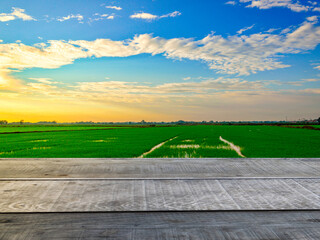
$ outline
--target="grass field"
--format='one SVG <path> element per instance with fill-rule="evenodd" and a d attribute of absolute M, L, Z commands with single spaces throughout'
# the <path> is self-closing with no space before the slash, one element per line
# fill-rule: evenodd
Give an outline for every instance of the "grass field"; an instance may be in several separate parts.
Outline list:
<path fill-rule="evenodd" d="M 0 133 L 5 133 L 26 132 L 37 132 L 58 131 L 62 131 L 69 130 L 67 131 L 77 130 L 81 130 L 100 129 L 117 128 L 120 126 L 116 126 L 96 125 L 19 125 L 13 126 L 9 125 L 7 126 L 0 126 Z"/>
<path fill-rule="evenodd" d="M 102 158 L 112 157 L 116 158 L 135 157 L 166 157 L 170 158 L 177 157 L 189 157 L 193 158 L 204 157 L 251 157 L 290 158 L 309 157 L 320 157 L 320 131 L 297 128 L 289 128 L 274 126 L 207 126 L 203 125 L 195 126 L 177 126 L 155 127 L 119 127 L 97 126 L 60 126 L 55 126 L 0 127 L 0 158 L 27 157 L 25 158 L 82 157 L 87 158 L 91 157 Z"/>

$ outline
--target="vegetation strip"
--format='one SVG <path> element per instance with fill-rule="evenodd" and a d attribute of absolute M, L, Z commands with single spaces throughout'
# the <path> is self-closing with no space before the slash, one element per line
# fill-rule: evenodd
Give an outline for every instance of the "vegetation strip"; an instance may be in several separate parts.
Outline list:
<path fill-rule="evenodd" d="M 92 129 L 72 129 L 56 130 L 49 130 L 33 131 L 29 131 L 21 132 L 23 131 L 19 132 L 20 131 L 14 132 L 0 132 L 0 134 L 18 134 L 23 133 L 21 134 L 26 133 L 41 133 L 54 132 L 58 132 L 75 131 L 81 131 L 98 130 L 108 130 L 117 129 L 115 128 L 96 128 Z"/>
<path fill-rule="evenodd" d="M 164 145 L 166 143 L 173 140 L 179 136 L 177 136 L 175 137 L 170 139 L 159 144 L 155 146 L 147 152 L 144 153 L 140 156 L 137 158 L 142 158 L 149 154 L 150 153 Z"/>
<path fill-rule="evenodd" d="M 320 127 L 318 126 L 314 127 L 316 126 L 311 126 L 307 125 L 303 126 L 297 126 L 283 125 L 285 126 L 281 126 L 279 127 L 294 128 L 303 129 L 316 130 L 320 130 Z"/>
<path fill-rule="evenodd" d="M 228 141 L 224 139 L 220 136 L 219 139 L 225 143 L 227 143 L 231 148 L 232 149 L 237 152 L 238 155 L 242 157 L 246 157 L 241 153 L 240 147 L 235 145 L 231 142 Z"/>

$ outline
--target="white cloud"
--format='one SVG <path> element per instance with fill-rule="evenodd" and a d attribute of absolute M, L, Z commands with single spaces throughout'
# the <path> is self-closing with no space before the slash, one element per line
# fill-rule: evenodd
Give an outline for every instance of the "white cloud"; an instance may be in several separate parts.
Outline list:
<path fill-rule="evenodd" d="M 287 82 L 276 80 L 267 80 L 267 83 L 270 85 L 274 85 L 291 86 L 302 86 L 309 83 L 316 82 L 320 81 L 320 79 L 315 78 L 311 78 L 309 79 L 302 79 L 295 81 L 287 81 Z"/>
<path fill-rule="evenodd" d="M 111 9 L 118 10 L 122 10 L 122 8 L 118 6 L 106 6 L 106 8 Z"/>
<path fill-rule="evenodd" d="M 158 15 L 154 15 L 149 13 L 140 12 L 142 13 L 136 13 L 130 16 L 130 18 L 137 19 L 143 19 L 147 20 L 151 21 L 149 20 L 154 20 L 163 18 L 174 17 L 180 16 L 182 14 L 178 11 L 174 11 L 174 12 L 159 16 Z"/>
<path fill-rule="evenodd" d="M 313 23 L 305 22 L 300 26 L 286 33 L 274 34 L 264 34 L 260 33 L 247 36 L 231 36 L 224 38 L 218 35 L 210 35 L 201 40 L 195 41 L 192 39 L 171 39 L 153 38 L 149 35 L 141 35 L 136 37 L 132 42 L 140 51 L 155 54 L 162 53 L 169 58 L 198 60 L 207 62 L 211 69 L 217 70 L 217 72 L 223 73 L 247 75 L 255 72 L 280 68 L 288 67 L 289 65 L 284 64 L 279 61 L 278 56 L 290 53 L 299 53 L 313 49 L 320 43 L 320 27 L 315 27 Z"/>
<path fill-rule="evenodd" d="M 270 33 L 277 31 L 279 29 L 272 28 L 270 29 L 269 29 L 265 32 Z"/>
<path fill-rule="evenodd" d="M 225 3 L 231 5 L 236 5 L 236 2 L 234 1 L 229 1 Z"/>
<path fill-rule="evenodd" d="M 158 18 L 176 17 L 181 15 L 182 14 L 178 11 L 174 11 L 174 12 L 163 15 Z"/>
<path fill-rule="evenodd" d="M 24 21 L 28 21 L 35 20 L 34 18 L 29 15 L 26 14 L 24 9 L 16 8 L 13 7 L 12 9 L 12 13 L 0 13 L 0 22 L 4 22 L 11 21 L 17 19 L 22 19 Z"/>
<path fill-rule="evenodd" d="M 293 11 L 297 12 L 308 11 L 312 10 L 317 12 L 318 8 L 315 3 L 316 2 L 307 2 L 310 4 L 301 4 L 300 1 L 294 0 L 237 0 L 241 3 L 247 3 L 246 7 L 253 8 L 255 7 L 261 9 L 268 9 L 276 7 L 280 7 L 287 8 Z M 234 5 L 236 4 L 231 4 Z"/>
<path fill-rule="evenodd" d="M 182 79 L 185 81 L 190 80 L 192 78 L 190 77 L 186 77 Z"/>
<path fill-rule="evenodd" d="M 56 84 L 60 82 L 51 81 L 53 80 L 50 78 L 30 78 L 28 79 L 33 80 L 43 84 L 47 84 L 51 85 L 52 84 Z"/>
<path fill-rule="evenodd" d="M 153 20 L 159 18 L 157 17 L 159 16 L 148 13 L 145 13 L 144 12 L 140 13 L 136 13 L 130 16 L 130 18 L 141 19 Z"/>
<path fill-rule="evenodd" d="M 72 64 L 75 59 L 93 57 L 125 57 L 147 53 L 153 55 L 161 54 L 170 59 L 176 59 L 180 60 L 185 59 L 204 62 L 212 69 L 219 73 L 246 75 L 262 71 L 288 67 L 290 66 L 281 62 L 280 57 L 286 54 L 292 54 L 303 53 L 316 47 L 320 42 L 320 27 L 311 22 L 306 21 L 299 26 L 278 34 L 266 33 L 259 33 L 248 35 L 239 35 L 229 36 L 225 38 L 220 35 L 211 34 L 202 39 L 198 40 L 190 38 L 177 38 L 167 39 L 146 34 L 137 35 L 132 39 L 121 41 L 115 41 L 108 39 L 99 39 L 92 41 L 81 40 L 75 41 L 50 41 L 32 46 L 14 43 L 8 44 L 0 44 L 0 70 L 21 69 L 37 67 L 42 68 L 57 68 L 64 65 Z"/>
<path fill-rule="evenodd" d="M 81 103 L 81 110 L 85 108 L 89 109 L 102 103 L 102 108 L 110 106 L 116 106 L 117 112 L 124 111 L 126 121 L 128 117 L 128 107 L 133 110 L 134 116 L 139 111 L 146 111 L 145 117 L 155 113 L 162 113 L 162 119 L 170 112 L 177 114 L 179 118 L 192 119 L 196 116 L 200 118 L 208 119 L 210 117 L 222 115 L 221 120 L 233 118 L 237 115 L 248 118 L 248 116 L 255 117 L 260 108 L 259 117 L 264 116 L 265 119 L 279 118 L 284 113 L 288 113 L 288 103 L 296 106 L 290 113 L 296 114 L 297 108 L 304 113 L 309 112 L 314 112 L 314 109 L 318 109 L 317 104 L 319 101 L 319 89 L 280 90 L 276 91 L 267 88 L 267 82 L 261 81 L 247 81 L 236 78 L 218 78 L 216 79 L 208 79 L 198 82 L 168 83 L 152 86 L 135 82 L 110 81 L 98 82 L 79 82 L 74 84 L 61 87 L 54 86 L 50 84 L 38 83 L 28 83 L 22 87 L 23 90 L 18 97 L 25 96 L 24 99 L 28 100 L 28 95 L 32 94 L 32 98 L 44 99 L 47 104 L 51 102 L 62 102 L 61 107 L 65 105 L 66 101 L 70 103 Z M 73 109 L 68 110 L 73 112 Z M 268 109 L 267 114 L 265 109 Z"/>
<path fill-rule="evenodd" d="M 17 19 L 15 17 L 15 16 L 4 14 L 0 14 L 0 22 L 5 22 L 13 20 Z"/>
<path fill-rule="evenodd" d="M 316 69 L 320 70 L 320 65 L 315 67 L 313 68 Z"/>
<path fill-rule="evenodd" d="M 305 18 L 308 20 L 306 21 L 317 23 L 318 21 L 318 16 L 312 16 Z"/>
<path fill-rule="evenodd" d="M 48 45 L 44 43 L 33 46 L 29 46 L 22 44 L 13 43 L 5 44 L 0 44 L 0 70 L 13 69 L 21 69 L 37 67 L 42 68 L 57 68 L 61 66 L 73 63 L 75 59 L 88 57 L 89 55 L 82 49 L 78 47 L 72 45 L 66 42 L 62 41 L 54 40 L 56 41 L 48 41 Z"/>
<path fill-rule="evenodd" d="M 110 81 L 98 82 L 80 82 L 72 84 L 54 85 L 49 78 L 34 78 L 34 82 L 23 82 L 15 86 L 9 91 L 2 91 L 0 98 L 0 106 L 8 106 L 1 111 L 6 114 L 11 112 L 19 116 L 27 111 L 29 117 L 33 115 L 54 117 L 63 116 L 75 119 L 83 118 L 89 120 L 101 116 L 100 120 L 109 119 L 114 115 L 112 121 L 119 121 L 119 114 L 123 116 L 122 121 L 127 121 L 129 116 L 130 120 L 140 119 L 157 120 L 161 119 L 169 121 L 175 119 L 198 120 L 208 119 L 219 120 L 257 120 L 256 116 L 268 120 L 273 120 L 292 115 L 297 117 L 297 112 L 302 116 L 314 116 L 319 108 L 320 94 L 320 89 L 309 88 L 294 90 L 273 90 L 268 88 L 269 82 L 263 81 L 247 81 L 237 78 L 227 78 L 205 79 L 199 82 L 175 82 L 155 85 L 133 82 Z M 288 104 L 295 107 L 288 110 Z M 33 107 L 37 104 L 37 110 Z M 2 89 L 1 80 L 0 89 Z"/>
<path fill-rule="evenodd" d="M 71 14 L 69 15 L 64 17 L 58 18 L 56 19 L 61 22 L 73 19 L 76 19 L 80 22 L 82 22 L 84 18 L 82 15 L 78 14 L 74 15 L 76 14 Z"/>
<path fill-rule="evenodd" d="M 241 34 L 246 31 L 251 29 L 256 25 L 254 24 L 248 27 L 244 27 L 246 28 L 241 29 L 238 31 L 236 32 L 239 34 Z"/>
<path fill-rule="evenodd" d="M 320 95 L 320 88 L 316 89 L 317 88 L 308 88 L 310 89 L 297 90 L 301 93 L 313 94 Z"/>
<path fill-rule="evenodd" d="M 95 13 L 93 18 L 89 18 L 89 22 L 91 22 L 103 20 L 107 19 L 108 20 L 113 20 L 115 18 L 114 14 L 103 14 Z"/>
<path fill-rule="evenodd" d="M 258 90 L 265 89 L 265 84 L 260 81 L 251 81 L 251 82 L 236 78 L 235 79 L 225 78 L 219 78 L 215 79 L 210 79 L 204 80 L 200 82 L 167 83 L 154 86 L 149 86 L 140 84 L 136 82 L 109 81 L 101 82 L 79 82 L 74 86 L 72 88 L 86 92 L 126 94 L 179 94 L 183 93 L 194 94 L 199 94 L 215 92 L 220 91 L 243 90 Z"/>
<path fill-rule="evenodd" d="M 313 5 L 317 5 L 318 3 L 315 1 L 308 1 L 309 4 Z"/>
<path fill-rule="evenodd" d="M 303 79 L 300 81 L 307 82 L 316 82 L 320 81 L 320 79 L 310 78 L 312 79 Z"/>
<path fill-rule="evenodd" d="M 52 85 L 59 82 L 52 82 L 51 79 L 31 78 L 40 83 L 27 83 L 27 86 L 32 86 L 33 90 L 34 91 L 46 89 L 48 91 L 44 94 L 55 96 L 63 95 L 64 96 L 76 96 L 83 99 L 100 100 L 107 98 L 116 102 L 135 101 L 142 101 L 147 98 L 157 98 L 178 96 L 196 96 L 200 97 L 221 94 L 232 94 L 240 91 L 247 96 L 259 95 L 263 95 L 267 92 L 275 92 L 270 87 L 270 81 L 261 81 L 257 80 L 253 81 L 249 81 L 238 78 L 210 78 L 197 82 L 176 82 L 153 85 L 135 82 L 113 81 L 85 82 L 79 82 L 72 84 L 65 84 L 62 89 Z M 279 81 L 282 85 L 291 86 L 289 85 L 302 86 L 302 83 L 320 80 L 310 79 L 284 83 Z M 276 90 L 279 92 L 306 92 L 302 89 L 296 90 L 287 90 Z M 307 92 L 311 92 L 310 88 Z M 27 88 L 24 90 L 31 90 Z M 109 78 L 104 79 L 109 80 Z"/>

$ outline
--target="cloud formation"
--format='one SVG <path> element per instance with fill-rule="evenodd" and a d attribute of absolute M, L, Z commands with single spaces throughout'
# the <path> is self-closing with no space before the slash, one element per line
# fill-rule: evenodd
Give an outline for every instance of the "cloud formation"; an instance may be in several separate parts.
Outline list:
<path fill-rule="evenodd" d="M 69 15 L 64 17 L 56 18 L 58 19 L 56 20 L 61 22 L 73 19 L 76 19 L 80 22 L 82 22 L 84 18 L 82 15 L 78 14 L 71 14 Z"/>
<path fill-rule="evenodd" d="M 307 17 L 307 21 L 317 23 L 318 22 L 318 18 L 320 17 L 317 16 L 309 16 L 311 17 Z"/>
<path fill-rule="evenodd" d="M 89 22 L 99 21 L 104 20 L 113 20 L 115 18 L 114 14 L 105 14 L 95 13 L 92 18 L 89 18 Z"/>
<path fill-rule="evenodd" d="M 147 20 L 151 21 L 149 20 L 154 20 L 163 18 L 174 17 L 180 16 L 182 14 L 178 11 L 174 11 L 174 12 L 159 16 L 160 15 L 155 15 L 148 13 L 143 12 L 137 13 L 134 14 L 130 16 L 130 18 L 135 19 L 142 19 Z"/>
<path fill-rule="evenodd" d="M 316 26 L 314 22 L 306 21 L 298 27 L 293 29 L 287 29 L 279 34 L 265 33 L 261 33 L 249 35 L 231 36 L 224 38 L 222 36 L 212 34 L 200 40 L 179 38 L 169 39 L 154 37 L 149 34 L 138 35 L 133 39 L 122 42 L 103 39 L 92 41 L 75 41 L 71 43 L 77 45 L 88 50 L 88 53 L 97 57 L 110 56 L 122 57 L 144 53 L 149 53 L 153 55 L 162 54 L 168 58 L 177 59 L 185 59 L 203 61 L 207 63 L 211 69 L 215 70 L 219 73 L 246 75 L 260 71 L 271 70 L 290 66 L 280 62 L 279 57 L 283 54 L 295 54 L 314 49 L 320 42 L 320 27 Z"/>
<path fill-rule="evenodd" d="M 118 6 L 106 6 L 106 8 L 110 9 L 119 10 L 117 11 L 122 10 L 122 8 Z"/>
<path fill-rule="evenodd" d="M 307 88 L 295 90 L 273 90 L 269 88 L 269 81 L 247 81 L 237 78 L 226 78 L 204 79 L 198 82 L 177 82 L 154 85 L 132 82 L 111 81 L 97 82 L 83 82 L 64 84 L 59 86 L 50 79 L 44 78 L 32 78 L 33 82 L 27 82 L 22 84 L 12 92 L 1 92 L 0 106 L 7 106 L 2 111 L 9 118 L 16 118 L 35 119 L 44 118 L 65 121 L 67 117 L 69 121 L 90 120 L 108 121 L 149 120 L 176 120 L 180 119 L 193 120 L 211 119 L 216 120 L 243 120 L 243 116 L 248 120 L 258 120 L 257 117 L 266 120 L 282 119 L 284 112 L 287 116 L 291 115 L 295 118 L 306 115 L 315 116 L 314 109 L 318 109 L 319 95 L 320 89 Z M 293 110 L 288 110 L 288 104 L 296 106 Z M 296 108 L 301 109 L 297 115 Z"/>
<path fill-rule="evenodd" d="M 248 81 L 236 78 L 223 78 L 221 77 L 216 79 L 206 79 L 202 81 L 198 82 L 167 83 L 154 86 L 143 85 L 136 82 L 109 81 L 101 82 L 80 82 L 75 86 L 73 88 L 86 92 L 106 93 L 129 94 L 178 94 L 185 93 L 200 94 L 216 92 L 220 91 L 241 90 L 259 90 L 264 89 L 267 83 L 260 81 Z"/>
<path fill-rule="evenodd" d="M 30 78 L 28 79 L 33 80 L 40 83 L 47 84 L 51 85 L 52 84 L 56 84 L 60 82 L 53 81 L 51 78 Z"/>
<path fill-rule="evenodd" d="M 231 5 L 236 5 L 236 1 L 230 1 L 226 2 L 226 4 Z"/>
<path fill-rule="evenodd" d="M 148 13 L 140 12 L 142 13 L 136 13 L 130 16 L 130 18 L 141 19 L 153 20 L 159 18 L 157 17 L 159 16 Z"/>
<path fill-rule="evenodd" d="M 244 27 L 246 28 L 241 29 L 238 31 L 236 32 L 239 34 L 241 34 L 246 31 L 251 29 L 256 25 L 254 24 L 248 27 Z"/>
<path fill-rule="evenodd" d="M 291 81 L 282 83 L 280 84 L 286 85 L 301 86 L 302 86 L 306 83 L 316 82 L 320 81 L 320 79 L 316 79 L 312 78 L 313 79 L 302 79 L 298 81 Z"/>
<path fill-rule="evenodd" d="M 26 14 L 24 9 L 18 8 L 13 7 L 11 13 L 0 13 L 0 22 L 4 22 L 11 21 L 17 19 L 23 19 L 21 20 L 26 21 L 37 20 L 35 19 L 29 15 Z"/>
<path fill-rule="evenodd" d="M 268 9 L 276 7 L 288 8 L 289 9 L 296 12 L 309 11 L 318 11 L 319 7 L 317 7 L 317 3 L 309 1 L 308 4 L 301 4 L 300 1 L 294 0 L 237 0 L 240 2 L 238 3 L 243 3 L 247 4 L 246 7 L 251 8 Z M 230 1 L 225 4 L 236 5 L 236 1 Z"/>
<path fill-rule="evenodd" d="M 279 58 L 285 54 L 292 54 L 303 53 L 316 47 L 320 42 L 320 27 L 314 22 L 306 21 L 297 27 L 285 29 L 278 34 L 274 33 L 259 33 L 248 35 L 239 35 L 229 36 L 225 38 L 220 35 L 211 34 L 202 39 L 198 40 L 190 38 L 177 38 L 167 39 L 146 34 L 137 35 L 132 39 L 121 41 L 115 41 L 108 39 L 99 39 L 92 41 L 81 40 L 73 41 L 64 41 L 58 40 L 50 41 L 32 46 L 28 46 L 21 43 L 12 43 L 6 44 L 0 43 L 0 70 L 34 68 L 32 67 L 49 68 L 57 68 L 61 66 L 73 63 L 73 61 L 80 58 L 97 57 L 127 57 L 147 53 L 153 55 L 160 54 L 170 59 L 176 59 L 181 60 L 185 59 L 204 62 L 208 64 L 209 68 L 214 70 L 219 73 L 230 74 L 247 75 L 261 71 L 289 67 L 289 65 L 282 63 Z"/>

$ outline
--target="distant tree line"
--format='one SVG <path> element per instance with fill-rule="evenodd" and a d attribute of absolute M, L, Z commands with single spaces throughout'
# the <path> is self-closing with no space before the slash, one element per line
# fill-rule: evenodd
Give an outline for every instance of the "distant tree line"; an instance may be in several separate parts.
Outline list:
<path fill-rule="evenodd" d="M 150 125 L 200 125 L 198 124 L 205 125 L 305 125 L 320 124 L 320 117 L 312 120 L 305 120 L 307 119 L 302 120 L 290 121 L 211 121 L 183 121 L 183 120 L 168 122 L 148 122 L 144 120 L 137 122 L 98 122 L 88 121 L 84 122 L 84 121 L 77 122 L 59 123 L 60 124 L 70 124 L 93 125 Z M 23 119 L 18 122 L 14 122 L 10 123 L 6 120 L 0 120 L 0 125 L 5 125 L 9 124 L 12 125 L 44 125 L 59 124 L 55 121 L 40 121 L 36 123 L 26 122 Z"/>
<path fill-rule="evenodd" d="M 4 125 L 8 124 L 8 121 L 6 120 L 0 120 L 0 125 Z"/>

